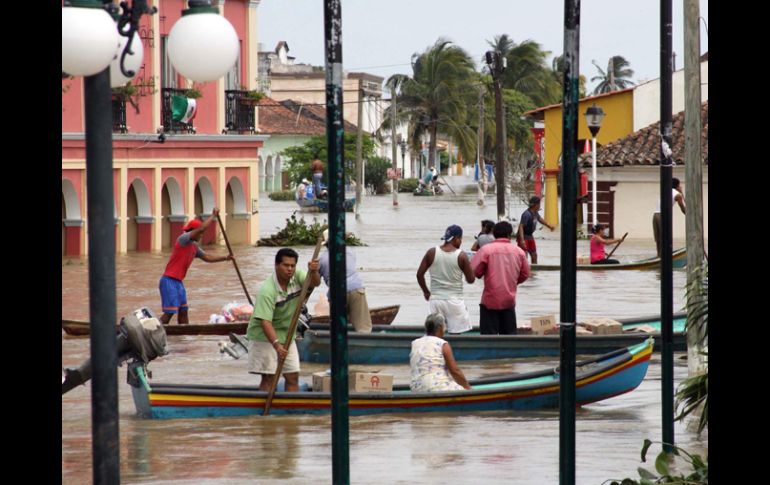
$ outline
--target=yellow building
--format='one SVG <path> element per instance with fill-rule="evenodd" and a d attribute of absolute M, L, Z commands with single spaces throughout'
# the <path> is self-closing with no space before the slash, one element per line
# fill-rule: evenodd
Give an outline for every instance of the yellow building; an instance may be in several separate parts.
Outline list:
<path fill-rule="evenodd" d="M 582 153 L 586 140 L 591 141 L 591 135 L 583 115 L 589 107 L 595 104 L 604 111 L 605 116 L 597 136 L 597 146 L 601 146 L 629 135 L 633 132 L 634 98 L 634 87 L 579 100 L 578 115 L 578 153 Z M 544 218 L 552 224 L 559 224 L 558 209 L 557 182 L 559 176 L 562 147 L 562 104 L 556 104 L 536 109 L 525 113 L 538 121 L 544 121 L 545 126 L 544 147 L 545 185 Z"/>

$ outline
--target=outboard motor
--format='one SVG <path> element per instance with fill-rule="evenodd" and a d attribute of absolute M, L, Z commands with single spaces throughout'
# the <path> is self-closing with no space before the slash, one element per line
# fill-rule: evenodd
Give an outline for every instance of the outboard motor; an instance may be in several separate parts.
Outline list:
<path fill-rule="evenodd" d="M 139 365 L 146 366 L 146 364 L 158 357 L 167 354 L 165 329 L 152 311 L 146 307 L 142 307 L 121 318 L 117 340 L 118 366 L 127 360 L 133 359 L 132 366 Z M 76 369 L 65 369 L 62 385 L 62 395 L 78 385 L 83 384 L 92 378 L 91 359 L 89 358 Z M 129 373 L 129 382 L 131 379 L 131 373 Z"/>
<path fill-rule="evenodd" d="M 230 342 L 224 341 L 218 343 L 220 353 L 226 353 L 235 359 L 239 359 L 248 353 L 248 339 L 230 332 L 229 336 Z M 306 330 L 310 329 L 309 321 L 311 317 L 306 305 L 303 305 L 302 309 L 298 317 L 298 321 L 296 331 L 296 339 L 302 339 Z"/>

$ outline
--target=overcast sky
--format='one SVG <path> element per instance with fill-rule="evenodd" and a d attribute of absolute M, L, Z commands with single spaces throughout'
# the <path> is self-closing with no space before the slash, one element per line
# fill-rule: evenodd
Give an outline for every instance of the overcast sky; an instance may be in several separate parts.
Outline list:
<path fill-rule="evenodd" d="M 466 50 L 477 61 L 477 69 L 484 52 L 490 48 L 486 41 L 505 33 L 517 43 L 530 39 L 539 42 L 544 49 L 550 51 L 548 62 L 563 51 L 563 0 L 348 0 L 342 0 L 343 68 L 347 71 L 362 71 L 386 78 L 395 73 L 411 74 L 410 62 L 412 54 L 422 52 L 440 37 L 445 37 Z M 590 79 L 599 73 L 590 61 L 595 60 L 605 71 L 609 57 L 620 54 L 629 61 L 634 72 L 633 81 L 637 82 L 659 78 L 660 29 L 659 0 L 582 0 L 581 5 L 580 44 L 580 73 L 587 76 L 589 93 L 595 85 Z M 258 10 L 258 35 L 266 50 L 272 50 L 279 41 L 286 41 L 296 62 L 323 66 L 325 61 L 324 44 L 323 0 L 261 0 Z M 682 0 L 673 0 L 673 48 L 676 55 L 676 69 L 684 68 Z M 701 32 L 701 53 L 708 51 L 708 2 L 700 0 Z"/>

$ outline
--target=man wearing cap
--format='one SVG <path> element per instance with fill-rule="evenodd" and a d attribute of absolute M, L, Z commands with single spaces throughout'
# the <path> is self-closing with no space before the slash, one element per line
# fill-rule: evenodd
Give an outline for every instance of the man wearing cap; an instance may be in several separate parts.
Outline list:
<path fill-rule="evenodd" d="M 556 227 L 547 223 L 538 213 L 540 209 L 541 201 L 540 197 L 534 196 L 529 201 L 529 207 L 524 212 L 521 217 L 517 235 L 518 244 L 524 251 L 530 255 L 532 264 L 537 264 L 537 253 L 535 240 L 533 234 L 536 228 L 536 223 L 539 222 L 553 231 Z"/>
<path fill-rule="evenodd" d="M 512 225 L 506 221 L 500 221 L 493 226 L 494 241 L 481 247 L 471 261 L 471 265 L 475 276 L 479 278 L 484 277 L 484 287 L 480 304 L 480 334 L 517 334 L 517 327 L 515 309 L 516 301 L 517 285 L 525 281 L 530 275 L 530 269 L 525 252 L 519 247 L 511 242 L 511 238 L 513 230 Z"/>
<path fill-rule="evenodd" d="M 173 316 L 178 313 L 178 324 L 189 324 L 188 307 L 186 291 L 182 282 L 191 264 L 196 257 L 210 263 L 235 259 L 232 255 L 218 256 L 209 255 L 200 248 L 199 242 L 203 234 L 218 214 L 219 210 L 215 206 L 210 217 L 204 223 L 194 218 L 183 227 L 183 233 L 177 238 L 170 258 L 159 284 L 159 288 L 161 296 L 163 314 L 160 319 L 163 324 L 168 324 Z"/>
<path fill-rule="evenodd" d="M 365 333 L 371 333 L 372 329 L 372 321 L 366 297 L 365 288 L 361 278 L 356 269 L 356 260 L 355 253 L 351 250 L 350 246 L 346 245 L 346 265 L 347 313 L 348 321 L 353 325 L 356 332 Z M 320 264 L 319 271 L 325 283 L 329 287 L 330 273 L 329 253 L 328 248 L 319 256 Z M 326 246 L 328 242 L 328 229 L 323 231 L 323 244 Z M 327 291 L 327 299 L 331 293 Z"/>
<path fill-rule="evenodd" d="M 463 232 L 460 226 L 452 225 L 446 229 L 443 239 L 444 243 L 428 250 L 424 256 L 416 274 L 418 282 L 429 305 L 429 313 L 438 313 L 444 316 L 447 326 L 447 332 L 456 334 L 471 330 L 468 311 L 463 298 L 463 274 L 468 283 L 472 284 L 475 279 L 468 256 L 459 249 L 462 243 L 462 236 Z M 431 285 L 430 291 L 426 284 L 424 274 L 430 269 Z"/>
<path fill-rule="evenodd" d="M 299 377 L 300 363 L 294 334 L 288 348 L 285 344 L 292 318 L 297 307 L 305 302 L 300 301 L 301 291 L 306 278 L 310 278 L 309 289 L 320 285 L 319 260 L 308 261 L 308 271 L 297 269 L 298 253 L 290 248 L 282 248 L 275 255 L 275 271 L 260 285 L 254 305 L 254 311 L 247 327 L 247 338 L 249 342 L 249 373 L 262 375 L 259 390 L 269 391 L 276 374 L 279 357 L 285 358 L 282 373 L 285 379 L 285 391 L 290 392 L 299 391 Z"/>

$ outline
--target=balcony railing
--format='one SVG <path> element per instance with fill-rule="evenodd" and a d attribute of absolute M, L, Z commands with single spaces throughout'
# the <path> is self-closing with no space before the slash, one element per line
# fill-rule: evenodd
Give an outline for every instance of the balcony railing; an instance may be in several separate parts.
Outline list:
<path fill-rule="evenodd" d="M 173 120 L 172 103 L 172 97 L 175 95 L 183 95 L 187 90 L 172 88 L 161 88 L 162 98 L 162 123 L 164 132 L 179 132 L 194 133 L 195 129 L 193 125 L 193 119 L 186 123 Z"/>
<path fill-rule="evenodd" d="M 225 124 L 227 132 L 244 133 L 244 132 L 252 134 L 255 132 L 255 107 L 257 103 L 254 99 L 246 96 L 247 91 L 239 90 L 225 90 Z"/>
<path fill-rule="evenodd" d="M 112 96 L 112 102 L 113 132 L 127 133 L 128 129 L 126 119 L 126 102 L 124 98 L 116 96 Z"/>

